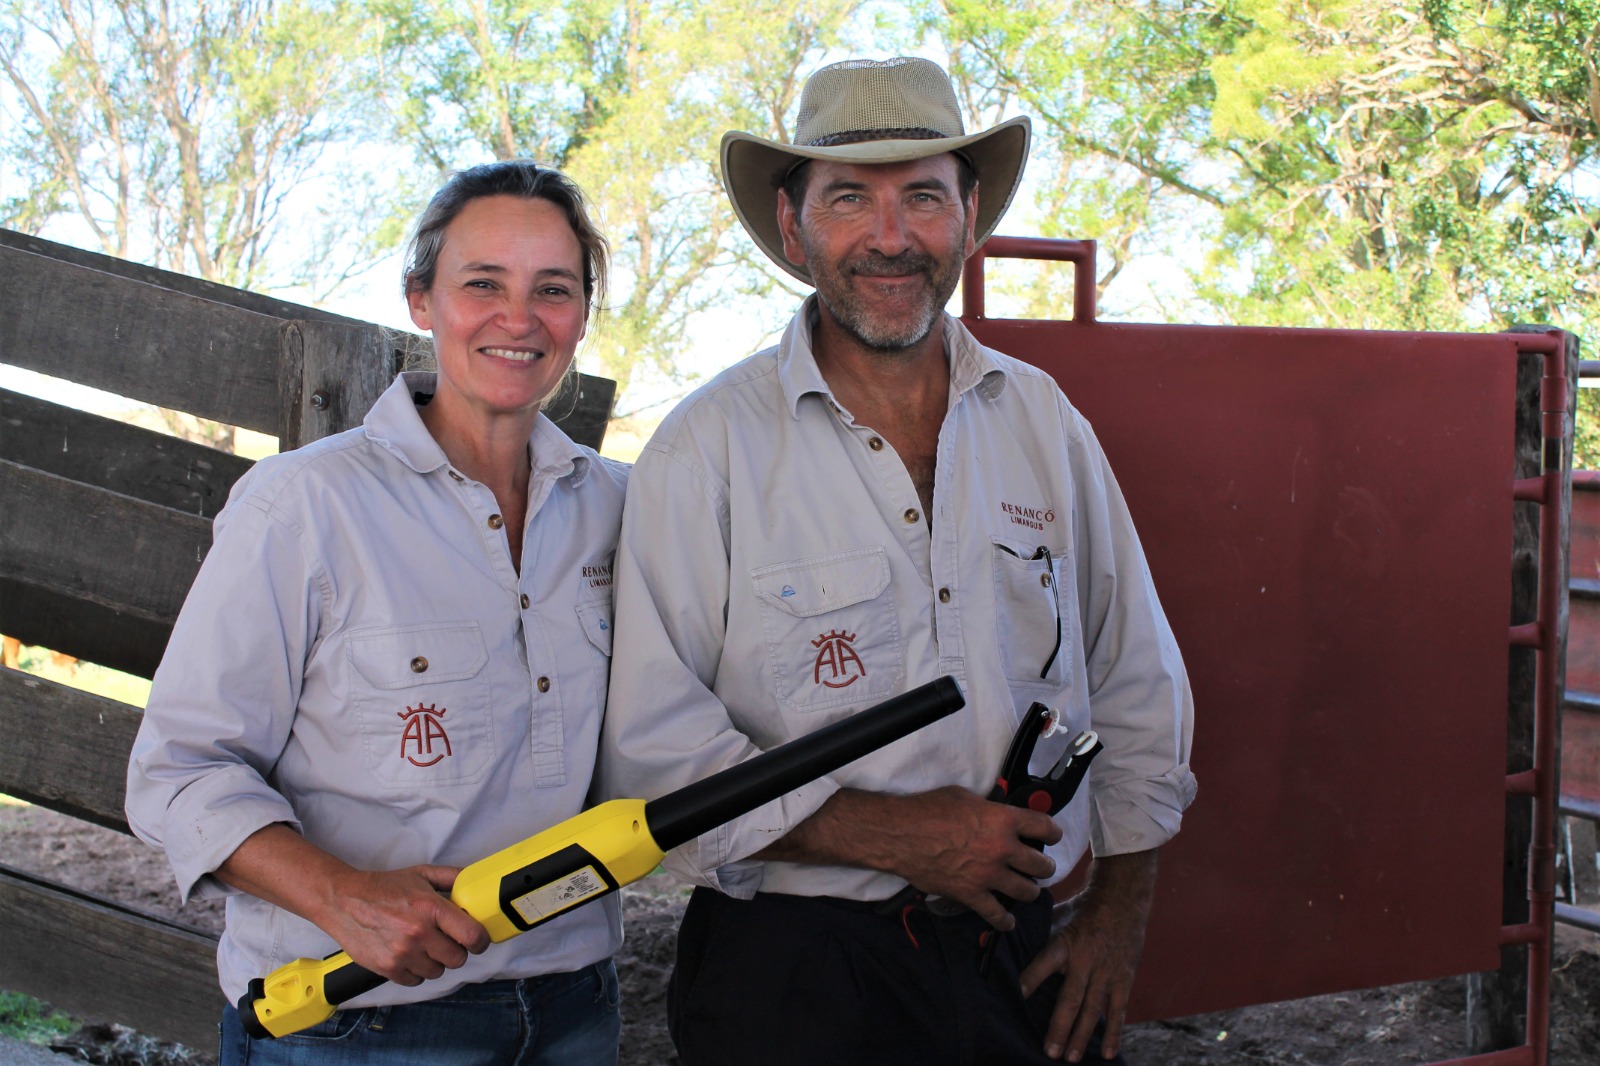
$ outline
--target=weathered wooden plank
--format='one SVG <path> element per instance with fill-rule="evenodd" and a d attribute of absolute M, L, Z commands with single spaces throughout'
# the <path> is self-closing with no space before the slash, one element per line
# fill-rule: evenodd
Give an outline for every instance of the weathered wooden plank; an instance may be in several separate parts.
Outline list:
<path fill-rule="evenodd" d="M 9 462 L 0 463 L 0 577 L 55 590 L 72 598 L 88 600 L 153 622 L 172 623 L 210 543 L 210 521 Z M 6 606 L 0 603 L 0 632 L 6 631 Z"/>
<path fill-rule="evenodd" d="M 315 308 L 282 300 L 252 291 L 239 289 L 183 274 L 51 241 L 0 227 L 0 246 L 34 254 L 94 270 L 280 319 L 315 319 L 353 324 L 356 320 Z"/>
<path fill-rule="evenodd" d="M 252 465 L 250 460 L 206 446 L 0 388 L 0 458 L 204 518 L 212 518 L 224 504 L 232 484 Z"/>
<path fill-rule="evenodd" d="M 358 425 L 398 371 L 398 354 L 386 331 L 376 326 L 308 321 L 285 322 L 279 366 L 279 439 L 285 451 Z"/>
<path fill-rule="evenodd" d="M 125 833 L 129 831 L 124 814 L 126 766 L 142 714 L 137 708 L 12 669 L 0 667 L 0 735 L 7 739 L 0 747 L 0 793 Z"/>
<path fill-rule="evenodd" d="M 27 645 L 39 645 L 69 656 L 146 678 L 151 677 L 165 650 L 171 631 L 170 623 L 154 621 L 85 600 L 76 599 L 49 588 L 0 577 L 0 632 Z"/>
<path fill-rule="evenodd" d="M 0 987 L 32 995 L 78 1017 L 116 1021 L 144 1034 L 178 1042 L 208 1052 L 216 1047 L 216 1027 L 224 1002 L 215 971 L 216 940 L 208 934 L 54 884 L 8 866 L 0 868 Z"/>
<path fill-rule="evenodd" d="M 584 374 L 569 377 L 567 384 L 545 405 L 545 413 L 576 442 L 597 450 L 601 447 L 609 420 L 612 414 L 616 391 L 616 382 L 610 379 Z"/>
<path fill-rule="evenodd" d="M 12 248 L 0 247 L 0 361 L 224 423 L 273 434 L 278 432 L 277 373 L 280 319 Z"/>

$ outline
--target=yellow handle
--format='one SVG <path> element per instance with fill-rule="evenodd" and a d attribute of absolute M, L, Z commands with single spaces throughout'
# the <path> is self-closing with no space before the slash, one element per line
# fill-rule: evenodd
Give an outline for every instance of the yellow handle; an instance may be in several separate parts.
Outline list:
<path fill-rule="evenodd" d="M 623 798 L 602 804 L 465 867 L 455 880 L 450 899 L 487 929 L 493 942 L 501 942 L 651 873 L 664 856 L 645 823 L 645 801 Z M 384 978 L 354 963 L 347 953 L 340 952 L 321 960 L 301 958 L 276 969 L 267 978 L 254 980 L 237 1007 L 247 1032 L 257 1038 L 285 1036 L 316 1025 L 331 1016 L 339 1004 L 386 982 Z"/>

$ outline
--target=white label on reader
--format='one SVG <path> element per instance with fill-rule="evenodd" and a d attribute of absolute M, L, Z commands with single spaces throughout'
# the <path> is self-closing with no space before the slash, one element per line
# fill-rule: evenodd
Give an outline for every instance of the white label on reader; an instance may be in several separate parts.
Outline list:
<path fill-rule="evenodd" d="M 606 892 L 609 887 L 603 877 L 591 866 L 586 866 L 558 880 L 542 886 L 510 901 L 525 922 L 531 924 L 552 916 L 580 903 L 592 896 Z"/>

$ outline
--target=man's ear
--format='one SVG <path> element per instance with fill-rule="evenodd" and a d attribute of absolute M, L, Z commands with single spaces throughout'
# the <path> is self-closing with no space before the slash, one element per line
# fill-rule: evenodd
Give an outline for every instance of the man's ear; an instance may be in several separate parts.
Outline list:
<path fill-rule="evenodd" d="M 967 200 L 966 206 L 964 250 L 964 259 L 970 257 L 976 250 L 975 228 L 977 212 L 979 201 L 979 184 L 975 181 Z"/>
<path fill-rule="evenodd" d="M 777 196 L 776 213 L 778 225 L 783 242 L 783 251 L 786 259 L 798 266 L 806 266 L 806 257 L 803 243 L 800 238 L 800 210 L 792 203 L 786 190 L 780 189 Z"/>
<path fill-rule="evenodd" d="M 414 324 L 420 329 L 426 331 L 431 330 L 431 314 L 429 294 L 426 290 L 410 289 L 405 294 L 410 316 Z"/>

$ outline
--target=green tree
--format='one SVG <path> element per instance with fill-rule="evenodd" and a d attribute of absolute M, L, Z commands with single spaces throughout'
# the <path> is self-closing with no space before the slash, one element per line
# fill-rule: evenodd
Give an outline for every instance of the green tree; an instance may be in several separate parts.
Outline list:
<path fill-rule="evenodd" d="M 718 144 L 723 131 L 737 127 L 781 137 L 804 76 L 845 28 L 861 0 L 707 0 L 551 0 L 384 0 L 387 84 L 399 135 L 434 173 L 487 158 L 534 157 L 562 167 L 594 198 L 614 251 L 617 278 L 606 319 L 595 337 L 601 371 L 624 387 L 641 367 L 674 378 L 690 321 L 708 310 L 781 284 L 743 235 L 719 185 Z M 414 213 L 414 198 L 396 216 Z"/>
<path fill-rule="evenodd" d="M 1290 5 L 1268 0 L 1029 0 L 1003 9 L 971 0 L 945 0 L 930 23 L 948 44 L 964 76 L 989 91 L 1009 93 L 1040 121 L 1042 157 L 1054 166 L 1041 211 L 1045 233 L 1098 237 L 1109 254 L 1104 289 L 1132 254 L 1186 253 L 1201 312 L 1232 322 L 1366 328 L 1479 329 L 1535 320 L 1593 333 L 1600 279 L 1595 240 L 1600 228 L 1600 73 L 1600 3 L 1595 0 L 1308 0 Z"/>
<path fill-rule="evenodd" d="M 328 247 L 348 241 L 364 217 L 344 201 L 325 220 L 344 219 L 284 269 L 268 252 L 288 230 L 305 237 L 305 220 L 284 216 L 288 197 L 316 175 L 329 146 L 360 131 L 355 81 L 363 75 L 364 15 L 351 5 L 304 0 L 0 0 L 0 69 L 11 92 L 0 96 L 6 113 L 0 143 L 24 190 L 0 203 L 0 224 L 35 233 L 64 215 L 85 226 L 100 250 L 239 287 L 256 288 L 307 282 L 330 284 Z"/>

